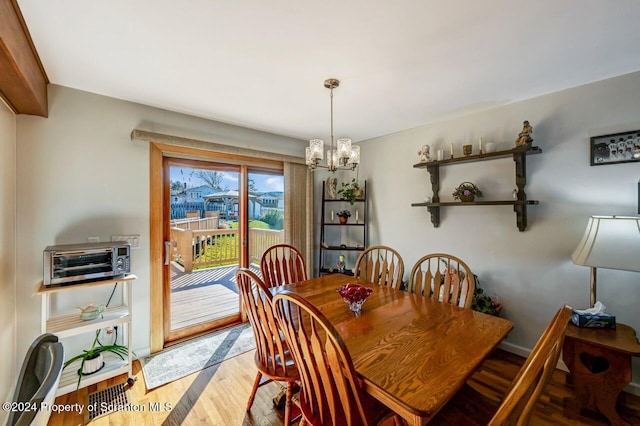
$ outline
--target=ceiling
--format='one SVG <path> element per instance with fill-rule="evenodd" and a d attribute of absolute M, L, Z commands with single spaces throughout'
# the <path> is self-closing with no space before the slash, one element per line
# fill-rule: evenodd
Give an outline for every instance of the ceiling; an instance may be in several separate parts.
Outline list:
<path fill-rule="evenodd" d="M 640 2 L 636 0 L 480 0 L 317 1 L 291 0 L 120 0 L 98 1 L 76 0 L 17 0 L 51 83 L 130 101 L 302 139 L 317 137 L 329 140 L 329 93 L 322 83 L 331 76 L 342 80 L 334 95 L 335 135 L 360 141 L 460 115 L 640 70 Z"/>

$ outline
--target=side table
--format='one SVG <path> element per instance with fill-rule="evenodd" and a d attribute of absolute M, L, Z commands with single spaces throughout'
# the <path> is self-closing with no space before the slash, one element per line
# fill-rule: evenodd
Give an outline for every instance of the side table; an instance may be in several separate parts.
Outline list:
<path fill-rule="evenodd" d="M 568 325 L 563 347 L 563 359 L 570 371 L 570 380 L 574 383 L 575 397 L 565 400 L 565 408 L 579 412 L 584 409 L 592 411 L 596 410 L 606 416 L 611 425 L 626 425 L 630 424 L 620 417 L 616 410 L 616 402 L 621 391 L 630 383 L 632 378 L 631 361 L 631 356 L 640 356 L 640 344 L 637 339 L 635 331 L 629 326 L 618 323 L 615 329 L 581 328 L 572 324 Z"/>

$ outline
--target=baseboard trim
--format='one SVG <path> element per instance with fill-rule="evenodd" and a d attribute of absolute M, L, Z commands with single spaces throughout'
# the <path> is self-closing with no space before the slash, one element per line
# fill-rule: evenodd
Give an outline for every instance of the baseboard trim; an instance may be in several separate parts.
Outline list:
<path fill-rule="evenodd" d="M 510 353 L 526 358 L 531 351 L 531 349 L 520 346 L 507 342 L 503 341 L 498 347 L 503 350 Z M 637 396 L 640 396 L 640 383 L 632 382 L 625 387 L 624 391 Z M 558 361 L 557 368 L 566 372 L 569 372 L 568 368 L 564 362 L 562 358 Z"/>
<path fill-rule="evenodd" d="M 134 352 L 133 358 L 136 359 L 147 356 L 151 354 L 150 346 L 148 346 L 140 349 L 136 349 Z"/>

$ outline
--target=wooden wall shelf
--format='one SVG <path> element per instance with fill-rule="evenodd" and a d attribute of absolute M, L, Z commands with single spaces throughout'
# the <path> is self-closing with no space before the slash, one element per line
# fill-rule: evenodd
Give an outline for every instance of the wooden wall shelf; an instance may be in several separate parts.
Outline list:
<path fill-rule="evenodd" d="M 440 221 L 440 207 L 467 206 L 494 205 L 512 205 L 516 216 L 516 225 L 521 232 L 527 228 L 527 205 L 535 205 L 540 203 L 536 200 L 528 200 L 524 190 L 526 183 L 526 156 L 529 155 L 542 153 L 541 148 L 532 146 L 530 147 L 519 147 L 508 150 L 466 156 L 415 164 L 413 168 L 426 168 L 430 175 L 430 180 L 433 193 L 431 202 L 412 203 L 412 207 L 426 207 L 431 215 L 431 221 L 434 227 L 439 227 Z M 464 163 L 491 160 L 512 157 L 515 164 L 515 181 L 518 191 L 516 200 L 506 200 L 459 202 L 454 201 L 440 202 L 439 198 L 440 180 L 440 166 L 445 166 Z"/>

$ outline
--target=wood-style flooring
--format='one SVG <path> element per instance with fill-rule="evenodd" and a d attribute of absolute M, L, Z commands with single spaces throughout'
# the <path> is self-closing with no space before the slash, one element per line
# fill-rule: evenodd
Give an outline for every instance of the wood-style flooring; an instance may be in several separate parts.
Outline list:
<path fill-rule="evenodd" d="M 137 412 L 118 412 L 93 420 L 90 424 L 95 426 L 116 425 L 225 425 L 282 425 L 282 413 L 273 408 L 272 399 L 280 390 L 276 382 L 260 387 L 251 411 L 247 413 L 245 409 L 256 371 L 252 351 L 233 358 L 189 376 L 147 392 L 138 361 L 134 365 L 134 373 L 138 375 L 138 380 L 130 390 L 133 407 L 145 410 Z M 562 404 L 563 398 L 572 396 L 572 386 L 565 383 L 566 373 L 558 370 L 537 405 L 532 421 L 532 425 L 608 425 L 606 419 L 593 415 L 564 414 Z M 474 387 L 487 397 L 497 400 L 504 394 L 523 362 L 523 358 L 498 350 L 485 362 L 480 370 L 475 373 L 471 382 Z M 55 404 L 84 404 L 88 393 L 125 381 L 127 376 L 123 375 L 57 398 Z M 620 414 L 633 425 L 640 425 L 640 397 L 623 393 L 619 407 Z M 83 415 L 74 410 L 52 414 L 49 425 L 56 426 L 84 425 Z M 172 410 L 149 410 L 156 403 Z"/>

